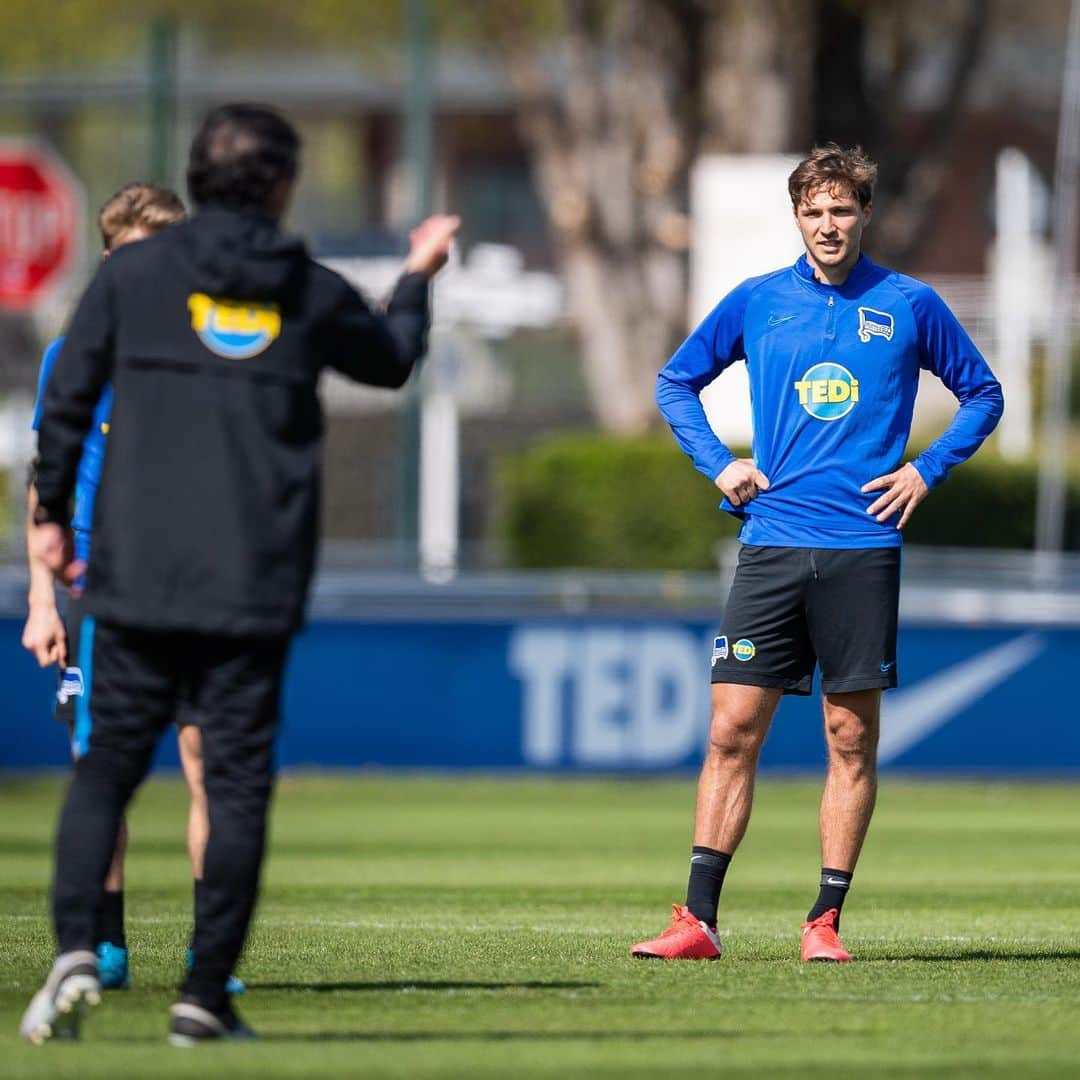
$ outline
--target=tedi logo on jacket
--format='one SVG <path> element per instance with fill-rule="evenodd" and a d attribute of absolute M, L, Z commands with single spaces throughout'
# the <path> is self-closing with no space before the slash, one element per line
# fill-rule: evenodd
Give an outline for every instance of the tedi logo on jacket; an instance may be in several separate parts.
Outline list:
<path fill-rule="evenodd" d="M 859 400 L 859 384 L 850 371 L 841 365 L 824 361 L 809 368 L 801 379 L 795 382 L 793 386 L 798 395 L 799 403 L 811 417 L 824 421 L 834 421 L 847 415 Z"/>
<path fill-rule="evenodd" d="M 246 359 L 261 353 L 279 336 L 281 328 L 280 308 L 275 304 L 259 304 L 212 297 L 202 293 L 192 293 L 188 299 L 192 326 L 204 346 L 217 355 L 232 359 Z"/>

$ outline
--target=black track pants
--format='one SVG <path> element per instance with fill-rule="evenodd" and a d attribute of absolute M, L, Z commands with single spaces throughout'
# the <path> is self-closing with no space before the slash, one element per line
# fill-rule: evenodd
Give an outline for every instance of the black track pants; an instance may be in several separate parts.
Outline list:
<path fill-rule="evenodd" d="M 214 1010 L 225 1004 L 225 982 L 239 959 L 255 904 L 264 849 L 266 817 L 273 781 L 273 746 L 278 720 L 281 682 L 289 639 L 234 637 L 174 631 L 152 631 L 98 622 L 94 631 L 90 750 L 77 762 L 59 822 L 52 909 L 60 951 L 96 948 L 95 929 L 119 822 L 130 799 L 149 768 L 159 735 L 173 721 L 180 706 L 194 710 L 201 730 L 210 831 L 193 941 L 194 965 L 181 989 Z"/>

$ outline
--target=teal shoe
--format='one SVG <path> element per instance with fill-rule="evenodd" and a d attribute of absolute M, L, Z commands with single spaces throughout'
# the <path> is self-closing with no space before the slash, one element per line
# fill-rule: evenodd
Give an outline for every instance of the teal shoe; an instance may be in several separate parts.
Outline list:
<path fill-rule="evenodd" d="M 130 988 L 130 981 L 128 961 L 128 950 L 117 946 L 109 942 L 101 942 L 97 948 L 97 954 L 101 987 L 105 990 L 125 990 Z"/>
<path fill-rule="evenodd" d="M 234 996 L 246 993 L 246 985 L 235 974 L 231 974 L 226 983 L 226 993 Z M 189 948 L 186 953 L 186 967 L 189 972 L 193 964 L 193 951 Z"/>

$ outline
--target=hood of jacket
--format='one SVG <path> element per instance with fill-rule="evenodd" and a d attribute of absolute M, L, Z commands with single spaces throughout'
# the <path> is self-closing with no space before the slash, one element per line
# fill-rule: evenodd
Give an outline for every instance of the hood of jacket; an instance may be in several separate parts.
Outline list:
<path fill-rule="evenodd" d="M 308 257 L 304 243 L 298 238 L 284 234 L 273 219 L 260 212 L 207 207 L 186 222 L 169 230 L 179 247 L 183 259 L 189 264 L 198 287 L 211 296 L 267 301 L 285 298 L 294 288 L 297 277 L 304 270 Z"/>

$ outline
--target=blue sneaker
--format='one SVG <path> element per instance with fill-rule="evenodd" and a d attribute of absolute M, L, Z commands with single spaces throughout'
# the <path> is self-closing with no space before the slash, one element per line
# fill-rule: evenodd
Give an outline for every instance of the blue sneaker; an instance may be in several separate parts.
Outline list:
<path fill-rule="evenodd" d="M 228 979 L 225 988 L 227 994 L 234 996 L 246 993 L 246 984 L 233 973 Z M 186 967 L 189 972 L 193 964 L 193 951 L 189 948 L 186 952 Z"/>
<path fill-rule="evenodd" d="M 103 990 L 130 989 L 130 980 L 128 962 L 128 950 L 107 942 L 101 942 L 97 948 L 100 982 Z"/>

